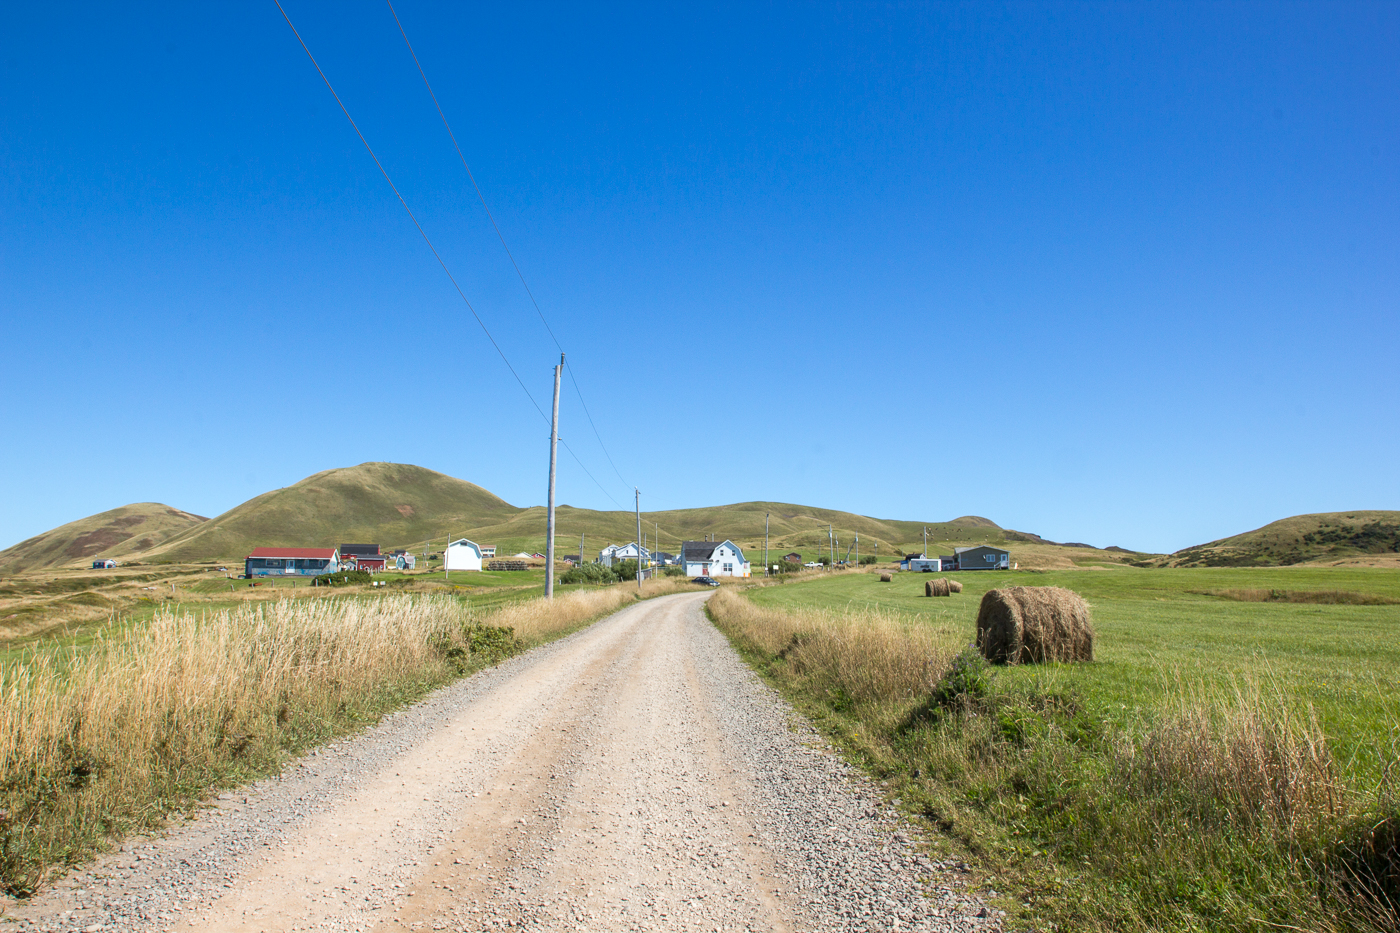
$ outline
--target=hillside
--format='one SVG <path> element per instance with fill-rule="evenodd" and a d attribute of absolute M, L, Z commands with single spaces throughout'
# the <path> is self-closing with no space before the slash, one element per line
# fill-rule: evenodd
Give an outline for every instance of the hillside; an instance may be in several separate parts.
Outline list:
<path fill-rule="evenodd" d="M 440 551 L 448 536 L 463 536 L 498 548 L 500 554 L 544 551 L 546 532 L 545 508 L 512 506 L 479 486 L 420 467 L 387 463 L 369 463 L 321 472 L 282 489 L 265 493 L 207 521 L 197 517 L 157 538 L 145 534 L 131 540 L 122 554 L 145 563 L 238 562 L 257 546 L 331 546 L 348 542 L 379 543 L 382 547 Z M 1007 530 L 981 516 L 962 516 L 947 522 L 925 523 L 869 517 L 841 511 L 777 502 L 747 502 L 720 506 L 642 513 L 642 530 L 646 545 L 677 553 L 681 540 L 700 540 L 708 535 L 735 540 L 757 566 L 762 560 L 765 515 L 769 516 L 771 557 L 796 549 L 807 559 L 829 555 L 828 526 L 834 531 L 839 559 L 860 536 L 859 555 L 891 559 L 901 553 L 922 551 L 926 527 L 930 554 L 949 553 L 954 546 L 985 544 L 1009 547 L 1023 567 L 1066 567 L 1089 561 L 1120 561 L 1121 556 L 1091 549 L 1070 550 L 1032 534 Z M 594 556 L 606 544 L 631 542 L 636 536 L 636 517 L 629 511 L 601 512 L 564 505 L 557 510 L 558 554 L 577 553 L 582 535 L 586 555 Z M 10 550 L 33 552 L 24 569 L 64 566 L 90 555 L 55 545 L 40 553 L 31 544 L 57 538 L 63 531 L 121 513 L 120 509 L 55 530 Z"/>
<path fill-rule="evenodd" d="M 1357 511 L 1301 515 L 1280 520 L 1249 532 L 1181 550 L 1161 561 L 1164 566 L 1232 567 L 1285 566 L 1301 563 L 1366 559 L 1400 558 L 1400 511 Z"/>
<path fill-rule="evenodd" d="M 418 544 L 452 530 L 510 518 L 522 511 L 476 485 L 416 466 L 386 463 L 369 463 L 324 471 L 285 488 L 265 493 L 173 538 L 144 555 L 146 561 L 179 562 L 220 559 L 240 560 L 256 546 L 333 546 L 348 542 Z"/>
<path fill-rule="evenodd" d="M 135 503 L 77 520 L 28 539 L 0 552 L 0 572 L 13 573 L 81 562 L 100 557 L 121 559 L 156 547 L 170 539 L 203 524 L 208 519 L 158 503 Z"/>

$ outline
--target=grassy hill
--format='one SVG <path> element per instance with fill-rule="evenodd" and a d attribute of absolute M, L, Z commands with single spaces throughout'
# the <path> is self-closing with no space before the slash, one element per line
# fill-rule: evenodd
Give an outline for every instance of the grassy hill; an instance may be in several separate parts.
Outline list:
<path fill-rule="evenodd" d="M 1280 520 L 1253 531 L 1181 550 L 1162 560 L 1164 566 L 1229 567 L 1284 566 L 1304 563 L 1400 557 L 1400 511 L 1356 511 L 1301 515 Z"/>
<path fill-rule="evenodd" d="M 393 545 L 418 543 L 469 526 L 505 520 L 522 511 L 477 485 L 416 466 L 386 463 L 366 463 L 353 467 L 323 471 L 285 488 L 265 493 L 173 538 L 144 555 L 145 561 L 186 562 L 205 560 L 240 560 L 257 546 L 334 546 L 348 542 Z"/>
<path fill-rule="evenodd" d="M 77 520 L 26 540 L 0 552 L 0 572 L 13 573 L 87 561 L 98 557 L 122 559 L 151 549 L 178 535 L 200 526 L 208 519 L 158 503 L 135 503 Z"/>
<path fill-rule="evenodd" d="M 440 551 L 449 536 L 465 536 L 482 544 L 497 546 L 499 554 L 545 551 L 547 518 L 543 507 L 516 508 L 478 486 L 421 467 L 387 463 L 368 463 L 319 473 L 286 488 L 268 492 L 207 521 L 195 518 L 157 539 L 142 537 L 124 555 L 147 563 L 238 562 L 257 546 L 332 546 L 348 542 L 379 544 L 385 548 Z M 949 554 L 954 546 L 986 544 L 1008 547 L 1023 567 L 1067 567 L 1091 561 L 1123 561 L 1123 556 L 1093 549 L 1062 547 L 1032 534 L 1008 530 L 981 516 L 962 516 L 951 521 L 928 523 L 877 518 L 840 511 L 778 502 L 747 502 L 711 507 L 642 513 L 642 532 L 648 546 L 675 553 L 683 540 L 701 540 L 708 535 L 737 542 L 756 566 L 761 562 L 765 515 L 769 516 L 770 557 L 796 550 L 807 560 L 829 555 L 828 527 L 835 533 L 837 558 L 842 558 L 859 535 L 859 554 L 889 560 L 901 553 L 922 551 L 927 527 L 929 553 Z M 581 535 L 586 557 L 610 543 L 627 543 L 637 537 L 634 512 L 586 510 L 565 505 L 557 509 L 557 547 L 560 554 L 578 553 Z M 90 553 L 29 547 L 34 554 L 25 569 L 67 566 Z M 65 530 L 58 529 L 32 541 L 44 540 Z"/>

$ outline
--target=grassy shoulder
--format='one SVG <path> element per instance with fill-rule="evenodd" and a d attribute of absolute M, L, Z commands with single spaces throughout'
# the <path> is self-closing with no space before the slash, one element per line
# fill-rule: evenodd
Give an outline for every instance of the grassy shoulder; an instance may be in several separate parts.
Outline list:
<path fill-rule="evenodd" d="M 640 592 L 633 586 L 578 588 L 547 601 L 511 590 L 517 597 L 482 607 L 474 598 L 411 592 L 337 595 L 314 599 L 260 601 L 199 613 L 164 609 L 149 618 L 123 621 L 81 645 L 39 644 L 0 662 L 0 888 L 24 897 L 65 867 L 82 861 L 117 838 L 159 826 L 213 793 L 276 772 L 291 758 L 331 739 L 357 730 L 451 681 L 574 631 L 639 599 L 688 589 L 671 581 L 652 581 Z"/>
<path fill-rule="evenodd" d="M 1400 725 L 1394 673 L 1399 606 L 1242 601 L 1210 593 L 1231 589 L 1347 590 L 1386 596 L 1396 592 L 1394 574 L 1372 571 L 1286 570 L 1141 571 L 1127 568 L 1039 574 L 960 574 L 965 593 L 945 599 L 922 598 L 922 575 L 897 575 L 890 584 L 868 574 L 848 574 L 715 596 L 711 615 L 752 664 L 828 732 L 849 755 L 887 783 L 902 803 L 978 866 L 1016 920 L 1045 928 L 1086 930 L 1383 929 L 1395 923 L 1394 904 L 1357 894 L 1367 858 L 1392 872 L 1398 809 L 1393 776 Z M 1011 584 L 1067 586 L 1090 598 L 1098 631 L 1098 660 L 1092 664 L 990 668 L 962 651 L 972 639 L 977 605 L 985 589 Z"/>

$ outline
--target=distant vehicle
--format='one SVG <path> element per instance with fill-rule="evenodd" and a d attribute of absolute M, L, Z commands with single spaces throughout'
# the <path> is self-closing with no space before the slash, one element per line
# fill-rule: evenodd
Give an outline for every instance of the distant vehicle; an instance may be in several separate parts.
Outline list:
<path fill-rule="evenodd" d="M 711 577 L 702 575 L 693 578 L 693 582 L 700 584 L 713 587 L 716 587 L 720 585 L 718 581 Z"/>
<path fill-rule="evenodd" d="M 822 566 L 822 564 L 815 562 L 808 562 L 803 565 L 806 568 L 818 568 Z"/>

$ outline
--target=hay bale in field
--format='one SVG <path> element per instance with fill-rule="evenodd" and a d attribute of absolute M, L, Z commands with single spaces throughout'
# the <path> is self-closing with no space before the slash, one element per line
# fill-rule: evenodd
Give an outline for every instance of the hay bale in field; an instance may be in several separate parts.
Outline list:
<path fill-rule="evenodd" d="M 884 572 L 880 574 L 880 582 L 887 583 L 892 582 L 892 574 L 888 572 Z"/>
<path fill-rule="evenodd" d="M 933 580 L 927 581 L 925 587 L 925 595 L 931 597 L 945 597 L 951 595 L 951 590 L 949 585 L 949 581 L 945 578 L 939 578 Z"/>
<path fill-rule="evenodd" d="M 947 582 L 952 593 L 961 593 L 963 589 L 963 585 L 959 582 L 954 580 L 950 580 Z"/>
<path fill-rule="evenodd" d="M 1058 587 L 1031 587 L 1016 586 L 988 591 L 982 599 L 977 620 L 977 644 L 984 657 L 993 662 L 1013 664 L 1052 661 L 1092 661 L 1094 636 L 1088 604 L 1074 592 Z"/>

